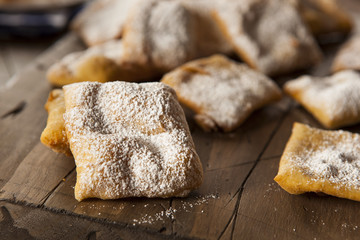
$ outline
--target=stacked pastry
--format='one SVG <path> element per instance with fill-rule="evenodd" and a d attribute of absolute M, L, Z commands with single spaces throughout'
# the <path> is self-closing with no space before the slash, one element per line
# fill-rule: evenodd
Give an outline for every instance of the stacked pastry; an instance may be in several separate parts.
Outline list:
<path fill-rule="evenodd" d="M 55 151 L 74 156 L 77 167 L 77 182 L 75 188 L 75 197 L 79 200 L 90 197 L 109 199 L 134 196 L 157 197 L 185 196 L 202 183 L 202 167 L 194 147 L 185 117 L 178 101 L 195 112 L 195 121 L 206 131 L 232 131 L 239 127 L 254 111 L 281 98 L 281 90 L 269 77 L 287 74 L 311 67 L 321 61 L 322 54 L 316 40 L 320 35 L 336 32 L 347 35 L 353 26 L 348 15 L 339 8 L 335 1 L 311 0 L 246 0 L 242 1 L 222 0 L 98 0 L 93 2 L 72 22 L 72 28 L 88 47 L 85 51 L 69 54 L 52 66 L 46 75 L 52 84 L 64 89 L 51 91 L 46 107 L 49 114 L 48 123 L 41 137 L 42 142 Z M 359 76 L 356 72 L 346 71 L 324 79 L 307 76 L 288 82 L 283 90 L 302 104 L 326 127 L 335 128 L 360 122 L 360 105 L 357 100 Z M 278 181 L 289 192 L 319 191 L 335 194 L 327 188 L 308 188 L 296 191 L 282 183 L 290 174 L 286 171 L 295 167 L 284 168 L 286 160 L 282 160 Z M 238 63 L 226 57 L 235 55 L 245 63 Z M 139 83 L 161 79 L 161 83 Z M 305 174 L 300 166 L 297 175 Z M 313 155 L 309 154 L 305 157 L 311 161 Z M 334 64 L 334 69 L 345 69 Z M 343 197 L 353 196 L 348 194 L 338 194 Z M 328 149 L 327 144 L 319 150 Z M 289 182 L 295 182 L 294 177 Z"/>

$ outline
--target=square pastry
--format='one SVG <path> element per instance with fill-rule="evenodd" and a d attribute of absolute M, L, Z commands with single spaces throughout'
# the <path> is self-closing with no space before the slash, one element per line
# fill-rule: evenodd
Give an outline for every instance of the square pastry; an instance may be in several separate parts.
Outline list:
<path fill-rule="evenodd" d="M 297 11 L 288 0 L 246 0 L 242 1 L 222 0 L 217 9 L 213 11 L 213 16 L 241 59 L 242 59 L 251 67 L 271 76 L 289 73 L 293 71 L 310 67 L 319 61 L 321 57 L 320 51 L 315 41 L 312 36 L 308 31 Z"/>
<path fill-rule="evenodd" d="M 64 116 L 66 132 L 70 147 L 76 163 L 77 179 L 75 187 L 75 198 L 80 201 L 86 198 L 114 199 L 128 197 L 162 197 L 185 196 L 192 190 L 200 186 L 203 176 L 201 163 L 195 149 L 183 111 L 177 100 L 175 92 L 169 87 L 161 83 L 149 83 L 139 84 L 122 82 L 98 83 L 85 82 L 64 86 L 64 90 L 66 111 Z"/>
<path fill-rule="evenodd" d="M 232 131 L 245 121 L 248 116 L 255 110 L 260 108 L 265 105 L 281 98 L 281 91 L 273 81 L 261 73 L 251 69 L 244 64 L 239 64 L 221 55 L 215 55 L 211 57 L 197 60 L 185 64 L 165 75 L 161 81 L 175 89 L 180 102 L 186 105 L 196 113 L 195 119 L 200 126 L 205 130 L 215 130 L 219 128 L 225 132 Z"/>
<path fill-rule="evenodd" d="M 287 82 L 284 86 L 284 91 L 302 105 L 324 126 L 331 129 L 351 125 L 360 122 L 360 76 L 357 72 L 348 70 L 337 73 L 329 77 L 321 77 L 303 76 L 297 79 Z"/>
<path fill-rule="evenodd" d="M 292 134 L 288 142 L 281 158 L 278 173 L 274 180 L 285 190 L 292 194 L 299 194 L 307 192 L 319 192 L 343 198 L 360 201 L 360 135 L 340 130 L 334 131 L 316 129 L 300 123 L 295 123 L 293 127 Z"/>

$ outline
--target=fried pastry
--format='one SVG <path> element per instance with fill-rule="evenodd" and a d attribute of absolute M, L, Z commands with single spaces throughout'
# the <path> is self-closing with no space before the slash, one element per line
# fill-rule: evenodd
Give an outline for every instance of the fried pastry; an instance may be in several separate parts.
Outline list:
<path fill-rule="evenodd" d="M 319 192 L 334 196 L 353 200 L 360 201 L 360 135 L 340 130 L 338 131 L 328 131 L 312 128 L 303 124 L 295 123 L 293 127 L 292 134 L 288 142 L 281 158 L 278 173 L 274 180 L 285 190 L 291 194 L 299 194 L 307 192 Z"/>
<path fill-rule="evenodd" d="M 47 78 L 54 86 L 61 86 L 77 82 L 90 81 L 105 82 L 117 80 L 133 82 L 148 81 L 172 69 L 197 56 L 196 49 L 197 40 L 195 32 L 195 27 L 192 13 L 177 1 L 151 0 L 144 0 L 140 4 L 133 8 L 126 25 L 123 39 L 110 41 L 90 48 L 84 51 L 76 53 L 72 53 L 53 65 L 48 71 Z"/>
<path fill-rule="evenodd" d="M 108 41 L 120 38 L 122 35 L 123 29 L 127 15 L 129 9 L 133 6 L 136 1 L 132 0 L 96 0 L 91 3 L 77 15 L 75 19 L 71 22 L 71 27 L 82 39 L 88 46 L 92 46 L 104 43 Z"/>
<path fill-rule="evenodd" d="M 226 132 L 231 131 L 238 127 L 255 110 L 269 103 L 281 98 L 281 92 L 277 85 L 264 75 L 251 69 L 244 64 L 239 64 L 232 61 L 221 55 L 215 55 L 211 57 L 197 60 L 187 63 L 165 75 L 161 81 L 175 89 L 180 102 L 186 105 L 196 113 L 195 119 L 200 126 L 205 130 L 215 130 L 218 128 Z"/>
<path fill-rule="evenodd" d="M 124 43 L 123 52 L 124 62 L 141 66 L 152 66 L 162 72 L 166 72 L 196 57 L 196 38 L 197 34 L 193 16 L 190 11 L 177 1 L 151 0 L 143 0 L 136 5 L 129 14 L 124 30 L 123 45 Z"/>
<path fill-rule="evenodd" d="M 360 34 L 359 34 L 352 37 L 342 46 L 340 50 L 336 55 L 334 61 L 332 65 L 332 72 L 336 72 L 344 70 L 356 70 L 360 71 Z"/>
<path fill-rule="evenodd" d="M 122 40 L 113 40 L 97 46 L 91 47 L 86 50 L 79 52 L 71 53 L 50 67 L 47 73 L 47 78 L 52 85 L 59 86 L 79 82 L 89 81 L 94 82 L 105 82 L 118 80 L 125 81 L 131 81 L 136 82 L 150 79 L 159 74 L 153 69 L 146 66 L 138 66 L 134 64 L 123 63 L 123 47 Z"/>
<path fill-rule="evenodd" d="M 56 90 L 51 91 L 48 98 L 46 105 L 45 103 L 45 108 L 48 113 L 48 118 L 46 127 L 41 135 L 41 141 L 42 143 L 56 152 L 63 153 L 68 156 L 73 156 L 70 150 L 68 141 L 67 136 L 65 130 L 65 125 L 63 115 L 65 112 L 65 107 L 64 96 L 63 91 L 59 89 L 54 89 Z"/>
<path fill-rule="evenodd" d="M 271 76 L 289 73 L 293 71 L 310 67 L 319 61 L 321 57 L 320 51 L 315 41 L 304 25 L 296 9 L 286 0 L 250 0 L 240 1 L 224 0 L 213 13 L 215 19 L 224 33 L 232 44 L 237 54 L 251 67 Z"/>
<path fill-rule="evenodd" d="M 332 33 L 339 33 L 348 34 L 352 30 L 353 24 L 350 16 L 341 8 L 336 0 L 296 0 L 297 6 L 299 10 L 300 14 L 310 29 L 311 32 L 316 35 Z"/>
<path fill-rule="evenodd" d="M 233 48 L 226 38 L 222 33 L 220 28 L 211 15 L 212 10 L 217 7 L 217 0 L 180 0 L 181 3 L 186 9 L 190 11 L 193 16 L 193 21 L 192 25 L 194 25 L 196 29 L 196 58 L 206 57 L 210 56 L 214 54 L 223 54 L 228 55 L 233 53 Z"/>
<path fill-rule="evenodd" d="M 203 176 L 201 163 L 195 149 L 183 111 L 176 98 L 175 92 L 169 87 L 161 83 L 145 83 L 141 84 L 122 82 L 101 83 L 85 82 L 64 86 L 66 112 L 64 116 L 67 135 L 76 164 L 77 178 L 75 189 L 75 198 L 80 201 L 86 198 L 114 199 L 128 197 L 162 197 L 185 196 L 202 183 Z"/>
<path fill-rule="evenodd" d="M 349 70 L 337 73 L 332 76 L 323 78 L 319 77 L 304 76 L 288 82 L 284 86 L 284 91 L 302 105 L 324 126 L 328 128 L 337 128 L 354 124 L 360 122 L 360 75 L 354 71 Z"/>

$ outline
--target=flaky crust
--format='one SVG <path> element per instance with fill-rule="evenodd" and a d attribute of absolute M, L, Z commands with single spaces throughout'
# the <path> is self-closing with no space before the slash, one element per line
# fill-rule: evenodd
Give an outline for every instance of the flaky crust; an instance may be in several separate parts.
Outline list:
<path fill-rule="evenodd" d="M 348 70 L 337 73 L 332 76 L 323 78 L 319 77 L 303 76 L 297 79 L 287 82 L 284 86 L 284 91 L 303 106 L 324 126 L 330 129 L 332 129 L 355 124 L 360 122 L 360 76 L 357 72 Z"/>
<path fill-rule="evenodd" d="M 315 41 L 306 28 L 295 8 L 286 0 L 255 0 L 237 1 L 225 0 L 220 3 L 219 8 L 213 11 L 213 16 L 219 25 L 225 35 L 232 44 L 237 54 L 250 66 L 266 74 L 271 76 L 289 73 L 293 71 L 309 67 L 317 63 L 321 58 L 321 53 Z"/>
<path fill-rule="evenodd" d="M 334 61 L 332 65 L 332 72 L 338 72 L 344 70 L 360 70 L 360 34 L 358 34 L 353 36 L 341 47 L 339 51 L 336 55 L 334 59 Z"/>
<path fill-rule="evenodd" d="M 295 123 L 293 127 L 292 134 L 286 146 L 280 161 L 279 170 L 277 175 L 274 180 L 285 190 L 292 194 L 299 194 L 307 192 L 320 192 L 339 197 L 360 201 L 360 195 L 359 162 L 360 157 L 359 152 L 360 148 L 359 139 L 360 135 L 342 131 L 328 131 L 316 129 L 300 123 Z"/>
<path fill-rule="evenodd" d="M 251 69 L 243 64 L 238 64 L 221 55 L 215 55 L 211 57 L 197 60 L 187 63 L 165 75 L 161 81 L 175 89 L 180 102 L 192 109 L 196 114 L 195 119 L 200 126 L 206 131 L 219 129 L 227 132 L 233 130 L 243 123 L 250 114 L 255 110 L 265 105 L 281 98 L 281 92 L 274 82 L 262 74 Z"/>
<path fill-rule="evenodd" d="M 65 119 L 66 132 L 69 140 L 71 150 L 74 156 L 77 167 L 77 180 L 75 188 L 75 198 L 80 201 L 86 198 L 114 199 L 128 197 L 162 197 L 185 196 L 202 183 L 202 167 L 189 131 L 183 111 L 178 102 L 174 90 L 160 83 L 150 83 L 138 84 L 122 82 L 104 83 L 106 84 L 85 82 L 64 86 L 66 108 Z"/>
<path fill-rule="evenodd" d="M 65 108 L 64 95 L 62 90 L 57 89 L 50 92 L 45 108 L 48 113 L 48 118 L 46 127 L 43 131 L 40 139 L 42 143 L 56 152 L 63 153 L 68 156 L 72 156 L 69 146 L 68 140 L 66 135 L 63 115 L 65 112 Z"/>

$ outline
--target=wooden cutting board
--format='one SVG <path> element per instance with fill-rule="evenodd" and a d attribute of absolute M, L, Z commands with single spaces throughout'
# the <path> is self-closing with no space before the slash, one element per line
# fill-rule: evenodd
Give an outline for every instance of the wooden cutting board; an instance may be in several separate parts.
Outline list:
<path fill-rule="evenodd" d="M 107 201 L 92 199 L 77 203 L 73 195 L 76 175 L 74 159 L 51 151 L 40 143 L 40 135 L 46 124 L 47 116 L 43 106 L 52 87 L 46 81 L 45 73 L 49 66 L 68 53 L 85 48 L 74 34 L 68 34 L 9 81 L 5 87 L 0 88 L 0 231 L 6 238 L 11 231 L 40 239 L 57 238 L 76 239 L 80 238 L 97 239 L 132 239 L 140 237 L 147 239 L 172 238 L 211 239 L 267 239 L 271 238 L 288 239 L 340 239 L 357 239 L 360 232 L 359 203 L 353 201 L 327 196 L 319 196 L 315 194 L 291 195 L 282 190 L 273 180 L 276 174 L 280 157 L 291 132 L 292 124 L 296 121 L 317 127 L 321 127 L 304 109 L 286 97 L 279 102 L 256 112 L 234 133 L 204 133 L 193 121 L 191 111 L 185 110 L 193 138 L 204 168 L 204 184 L 186 198 L 156 199 L 136 198 Z M 336 48 L 330 47 L 326 51 L 326 58 L 323 64 L 314 69 L 313 74 L 322 75 L 328 74 L 331 61 Z M 360 126 L 346 129 L 354 132 L 360 132 Z M 278 80 L 279 84 L 291 76 Z"/>

